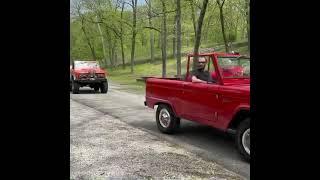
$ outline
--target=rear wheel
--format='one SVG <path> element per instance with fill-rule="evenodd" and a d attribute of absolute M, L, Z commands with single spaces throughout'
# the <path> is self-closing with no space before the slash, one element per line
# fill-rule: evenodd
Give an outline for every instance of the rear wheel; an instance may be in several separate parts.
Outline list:
<path fill-rule="evenodd" d="M 238 149 L 240 153 L 246 161 L 250 161 L 250 118 L 248 118 L 241 122 L 237 129 L 236 138 L 236 144 Z"/>
<path fill-rule="evenodd" d="M 160 131 L 164 133 L 171 134 L 175 132 L 179 129 L 180 125 L 180 118 L 176 117 L 170 106 L 162 104 L 158 106 L 156 113 L 156 118 L 157 126 Z"/>

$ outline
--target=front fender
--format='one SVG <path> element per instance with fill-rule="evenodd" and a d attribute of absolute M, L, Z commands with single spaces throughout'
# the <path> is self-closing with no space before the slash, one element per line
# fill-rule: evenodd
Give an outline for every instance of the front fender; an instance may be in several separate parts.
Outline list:
<path fill-rule="evenodd" d="M 250 111 L 250 105 L 245 104 L 241 104 L 235 108 L 232 114 L 232 117 L 234 117 L 238 112 L 242 110 L 246 110 Z"/>

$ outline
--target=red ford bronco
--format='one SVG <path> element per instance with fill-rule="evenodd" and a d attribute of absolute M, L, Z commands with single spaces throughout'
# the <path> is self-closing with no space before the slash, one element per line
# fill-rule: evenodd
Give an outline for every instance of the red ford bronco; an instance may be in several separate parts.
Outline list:
<path fill-rule="evenodd" d="M 106 76 L 106 71 L 100 68 L 99 63 L 96 61 L 73 61 L 72 65 L 70 67 L 70 89 L 74 94 L 78 94 L 79 92 L 79 88 L 85 86 L 89 86 L 90 88 L 94 88 L 95 91 L 98 91 L 100 89 L 101 93 L 107 93 L 108 89 L 108 82 Z"/>
<path fill-rule="evenodd" d="M 145 105 L 151 108 L 157 106 L 156 117 L 157 128 L 162 132 L 170 134 L 175 132 L 179 128 L 180 122 L 180 118 L 198 122 L 221 130 L 225 132 L 235 132 L 236 136 L 235 139 L 236 145 L 241 155 L 248 161 L 250 161 L 250 58 L 232 53 L 222 53 L 214 52 L 212 53 L 206 53 L 197 55 L 204 57 L 208 60 L 205 70 L 211 75 L 211 80 L 204 83 L 199 83 L 191 82 L 191 73 L 194 54 L 189 54 L 187 61 L 186 76 L 182 78 L 161 78 L 151 77 L 146 80 L 146 96 Z"/>

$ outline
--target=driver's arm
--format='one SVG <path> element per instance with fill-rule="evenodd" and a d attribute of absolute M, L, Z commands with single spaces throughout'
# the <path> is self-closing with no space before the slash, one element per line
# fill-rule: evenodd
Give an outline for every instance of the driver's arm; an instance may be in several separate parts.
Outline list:
<path fill-rule="evenodd" d="M 192 78 L 192 82 L 199 83 L 206 83 L 206 81 L 204 81 L 200 79 L 199 79 L 195 76 L 193 74 Z"/>

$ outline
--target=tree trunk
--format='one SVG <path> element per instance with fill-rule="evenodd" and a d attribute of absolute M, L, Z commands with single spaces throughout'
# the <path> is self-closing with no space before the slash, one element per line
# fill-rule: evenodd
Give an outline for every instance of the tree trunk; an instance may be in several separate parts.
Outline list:
<path fill-rule="evenodd" d="M 176 27 L 177 43 L 177 58 L 176 56 L 177 62 L 177 76 L 180 77 L 181 77 L 181 13 L 180 0 L 176 0 L 177 8 L 177 13 L 176 18 L 177 16 Z"/>
<path fill-rule="evenodd" d="M 110 67 L 112 68 L 113 67 L 112 54 L 111 48 L 112 49 L 109 41 L 109 49 L 108 47 L 109 57 Z"/>
<path fill-rule="evenodd" d="M 189 31 L 187 30 L 185 34 L 186 34 L 185 38 L 186 36 L 186 46 L 189 47 L 189 37 L 188 39 L 189 35 Z"/>
<path fill-rule="evenodd" d="M 94 47 L 91 43 L 90 38 L 89 38 L 87 33 L 84 27 L 84 24 L 83 20 L 85 19 L 82 19 L 81 28 L 84 34 L 86 39 L 92 55 L 93 60 L 96 60 L 96 56 L 95 52 Z"/>
<path fill-rule="evenodd" d="M 209 32 L 211 23 L 214 17 L 214 14 L 213 13 L 211 14 L 210 15 L 207 21 L 207 25 L 205 29 L 204 30 L 204 34 L 206 44 L 208 42 L 210 42 L 210 40 L 208 36 L 209 33 L 207 32 Z M 210 9 L 211 12 L 214 12 L 217 6 L 213 6 L 215 7 Z"/>
<path fill-rule="evenodd" d="M 136 16 L 137 4 L 137 0 L 132 0 L 133 10 L 133 20 L 132 35 L 131 57 L 131 74 L 135 73 L 134 72 L 134 62 L 135 48 L 136 32 Z"/>
<path fill-rule="evenodd" d="M 142 35 L 140 36 L 141 40 L 141 43 L 142 49 L 144 45 L 145 47 L 145 39 L 144 32 L 140 34 Z"/>
<path fill-rule="evenodd" d="M 246 7 L 247 11 L 247 30 L 248 44 L 248 51 L 250 54 L 250 0 L 246 0 L 246 5 L 247 9 Z"/>
<path fill-rule="evenodd" d="M 175 24 L 173 28 L 173 32 L 172 45 L 172 49 L 173 57 L 176 58 L 176 23 Z M 176 22 L 176 20 L 174 21 Z"/>
<path fill-rule="evenodd" d="M 219 6 L 220 17 L 221 27 L 223 37 L 224 41 L 225 48 L 227 53 L 229 52 L 228 42 L 227 41 L 225 32 L 224 21 L 223 11 L 223 7 L 225 0 L 221 1 L 223 2 L 221 4 L 220 0 L 217 0 L 217 2 Z"/>
<path fill-rule="evenodd" d="M 151 62 L 154 62 L 154 34 L 153 30 L 150 30 L 150 48 Z M 152 7 L 151 4 L 151 0 L 149 0 L 148 8 L 149 24 L 150 27 L 153 27 L 152 23 L 152 19 L 151 8 Z"/>
<path fill-rule="evenodd" d="M 174 18 L 173 34 L 172 43 L 172 50 L 173 56 L 175 59 L 177 54 L 176 51 L 176 37 L 177 33 L 176 35 L 177 21 L 177 12 Z"/>
<path fill-rule="evenodd" d="M 160 48 L 161 46 L 161 33 L 159 33 L 158 38 L 157 48 Z"/>
<path fill-rule="evenodd" d="M 192 20 L 194 31 L 195 37 L 196 35 L 196 18 L 193 4 L 193 0 L 189 0 L 190 5 L 191 9 L 191 14 Z"/>
<path fill-rule="evenodd" d="M 115 42 L 112 49 L 113 63 L 115 68 L 116 66 L 117 68 L 117 46 Z"/>
<path fill-rule="evenodd" d="M 111 64 L 113 64 L 112 67 L 115 67 L 114 54 L 114 45 L 112 45 L 111 52 L 111 58 L 113 63 Z"/>
<path fill-rule="evenodd" d="M 164 0 L 162 0 L 162 9 L 163 15 L 162 19 L 163 18 L 161 34 L 162 34 L 161 48 L 162 50 L 162 77 L 165 78 L 166 76 L 166 66 L 167 56 L 166 58 L 167 54 L 166 52 L 167 36 L 167 32 L 166 28 L 167 30 L 166 23 L 166 6 Z"/>
<path fill-rule="evenodd" d="M 110 63 L 110 67 L 113 67 L 114 66 L 113 61 L 112 51 L 112 47 L 113 47 L 110 35 L 109 30 L 106 31 L 107 36 L 108 46 L 109 59 Z"/>
<path fill-rule="evenodd" d="M 203 20 L 205 16 L 207 6 L 208 2 L 208 0 L 203 0 L 203 3 L 200 14 L 198 21 L 197 29 L 196 34 L 196 38 L 194 48 L 194 54 L 198 54 L 199 53 L 199 49 L 201 38 L 201 33 L 203 22 Z M 198 61 L 198 56 L 195 56 L 194 59 L 194 64 L 193 62 L 194 67 L 196 66 L 198 62 L 197 59 Z"/>
<path fill-rule="evenodd" d="M 125 2 L 122 2 L 121 13 L 121 22 L 120 26 L 121 34 L 120 40 L 121 46 L 121 52 L 122 64 L 122 68 L 125 69 L 125 57 L 124 53 L 123 38 L 123 14 Z"/>
<path fill-rule="evenodd" d="M 100 25 L 98 22 L 97 25 L 101 38 L 103 51 L 104 58 L 104 62 L 106 62 L 106 57 L 105 46 L 105 42 L 103 34 L 101 30 Z M 100 19 L 99 21 L 98 16 L 96 16 L 97 23 L 98 21 L 99 23 Z"/>

